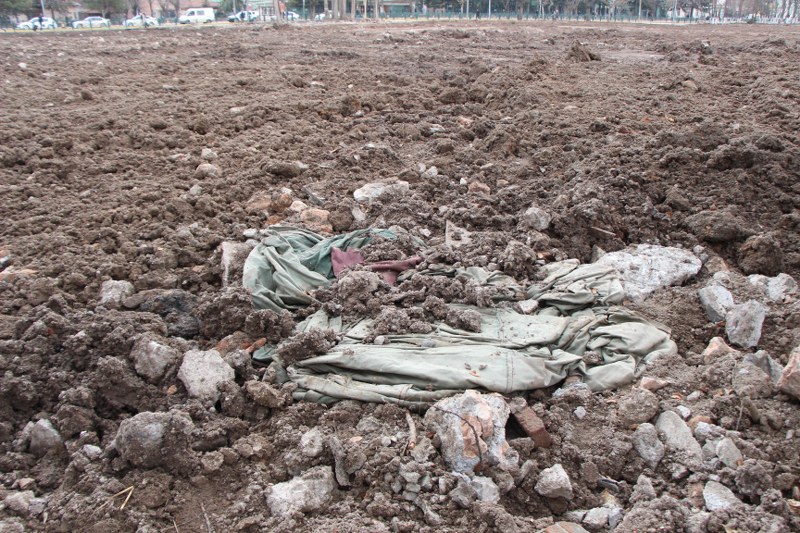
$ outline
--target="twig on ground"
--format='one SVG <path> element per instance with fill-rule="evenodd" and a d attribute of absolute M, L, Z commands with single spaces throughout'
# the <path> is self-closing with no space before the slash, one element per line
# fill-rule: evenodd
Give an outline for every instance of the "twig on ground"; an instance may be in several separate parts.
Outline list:
<path fill-rule="evenodd" d="M 211 525 L 210 520 L 207 514 L 203 503 L 201 501 L 201 510 L 202 510 L 206 525 L 208 533 L 214 533 L 214 530 Z"/>
<path fill-rule="evenodd" d="M 174 518 L 172 518 L 172 522 L 176 533 L 180 533 L 180 531 Z"/>
<path fill-rule="evenodd" d="M 405 416 L 407 423 L 409 427 L 409 437 L 408 442 L 406 446 L 406 452 L 410 451 L 414 449 L 416 445 L 417 435 L 417 431 L 415 423 L 409 411 L 405 411 Z"/>
<path fill-rule="evenodd" d="M 120 509 L 121 510 L 124 508 L 130 498 L 134 488 L 133 484 L 132 486 L 122 490 L 115 494 L 109 497 L 97 510 L 97 513 L 103 509 L 117 498 L 127 493 L 127 496 L 125 500 Z"/>

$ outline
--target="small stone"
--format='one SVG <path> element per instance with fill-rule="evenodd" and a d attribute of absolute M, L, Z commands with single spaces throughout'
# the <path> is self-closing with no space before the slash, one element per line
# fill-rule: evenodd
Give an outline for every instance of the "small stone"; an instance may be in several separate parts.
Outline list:
<path fill-rule="evenodd" d="M 224 463 L 225 456 L 222 452 L 218 451 L 214 451 L 204 454 L 202 458 L 201 457 L 201 462 L 204 472 L 208 474 L 216 472 L 221 468 Z"/>
<path fill-rule="evenodd" d="M 704 394 L 700 391 L 693 391 L 693 392 L 689 394 L 685 399 L 689 402 L 695 402 L 703 398 Z"/>
<path fill-rule="evenodd" d="M 760 303 L 754 300 L 751 300 L 745 303 L 735 306 L 726 316 L 726 334 L 728 338 L 732 343 L 745 348 L 751 348 L 757 346 L 760 339 L 762 326 L 767 314 L 767 309 Z"/>
<path fill-rule="evenodd" d="M 665 380 L 646 376 L 641 379 L 639 386 L 640 388 L 654 392 L 670 385 L 670 382 Z"/>
<path fill-rule="evenodd" d="M 660 414 L 655 425 L 660 437 L 664 440 L 667 450 L 676 455 L 676 460 L 682 465 L 693 470 L 697 470 L 702 463 L 702 450 L 700 445 L 693 437 L 691 430 L 681 417 L 673 411 L 666 411 Z"/>
<path fill-rule="evenodd" d="M 741 397 L 760 398 L 765 398 L 771 396 L 774 392 L 774 384 L 772 378 L 763 370 L 757 366 L 747 361 L 742 361 L 735 366 L 732 377 L 732 385 L 737 394 Z"/>
<path fill-rule="evenodd" d="M 326 210 L 317 208 L 309 208 L 301 212 L 300 217 L 302 222 L 309 230 L 321 233 L 332 233 L 333 231 L 332 227 L 329 221 L 330 212 Z"/>
<path fill-rule="evenodd" d="M 603 529 L 608 525 L 608 521 L 610 509 L 603 507 L 597 507 L 599 508 L 594 508 L 588 511 L 583 520 L 583 524 L 587 526 L 590 529 Z"/>
<path fill-rule="evenodd" d="M 468 187 L 468 191 L 472 193 L 490 194 L 491 190 L 489 186 L 477 180 L 470 183 Z"/>
<path fill-rule="evenodd" d="M 206 161 L 213 161 L 217 159 L 218 158 L 218 154 L 214 151 L 211 149 L 207 148 L 203 148 L 201 152 L 201 158 Z"/>
<path fill-rule="evenodd" d="M 188 190 L 189 194 L 196 197 L 202 195 L 203 190 L 201 186 L 199 184 L 195 184 Z"/>
<path fill-rule="evenodd" d="M 114 446 L 122 459 L 137 467 L 151 468 L 163 465 L 175 454 L 185 453 L 194 426 L 190 418 L 183 413 L 161 412 L 142 412 L 122 422 L 114 440 Z"/>
<path fill-rule="evenodd" d="M 539 231 L 545 231 L 549 226 L 553 216 L 545 210 L 536 206 L 531 206 L 526 210 L 522 216 L 521 224 L 524 228 Z"/>
<path fill-rule="evenodd" d="M 800 399 L 800 346 L 793 350 L 777 384 L 779 390 L 796 398 Z"/>
<path fill-rule="evenodd" d="M 761 350 L 753 354 L 751 353 L 745 354 L 743 362 L 749 363 L 755 365 L 767 374 L 776 386 L 779 381 L 784 369 L 781 365 L 770 356 L 768 352 Z"/>
<path fill-rule="evenodd" d="M 739 449 L 737 448 L 732 439 L 727 437 L 720 440 L 716 445 L 716 455 L 724 465 L 729 468 L 736 469 L 743 463 L 743 456 Z"/>
<path fill-rule="evenodd" d="M 385 336 L 381 335 L 374 337 L 373 344 L 378 345 L 382 345 L 386 344 L 387 340 Z"/>
<path fill-rule="evenodd" d="M 714 364 L 718 362 L 718 360 L 729 355 L 737 356 L 739 352 L 728 345 L 725 342 L 721 337 L 713 337 L 706 348 L 702 353 L 703 360 L 705 364 Z"/>
<path fill-rule="evenodd" d="M 201 351 L 197 350 L 190 350 L 185 354 L 177 376 L 186 388 L 189 396 L 213 403 L 219 399 L 218 385 L 227 381 L 234 381 L 235 375 L 234 369 L 228 365 L 216 350 Z"/>
<path fill-rule="evenodd" d="M 62 450 L 64 445 L 62 437 L 49 420 L 43 419 L 38 421 L 34 424 L 30 434 L 30 440 L 29 449 L 31 453 L 37 457 L 42 457 L 52 450 Z"/>
<path fill-rule="evenodd" d="M 574 416 L 578 419 L 581 420 L 587 416 L 587 412 L 585 408 L 582 406 L 578 406 L 573 412 Z"/>
<path fill-rule="evenodd" d="M 103 454 L 103 450 L 99 447 L 91 444 L 85 444 L 81 449 L 82 453 L 91 461 L 95 461 L 101 458 Z"/>
<path fill-rule="evenodd" d="M 4 499 L 5 507 L 10 510 L 15 514 L 25 517 L 31 514 L 31 504 L 35 497 L 34 491 L 29 490 L 24 491 L 11 492 L 6 495 Z"/>
<path fill-rule="evenodd" d="M 608 520 L 608 526 L 610 530 L 614 531 L 624 518 L 624 510 L 619 507 L 614 507 L 609 509 Z"/>
<path fill-rule="evenodd" d="M 135 289 L 132 283 L 122 280 L 109 280 L 102 283 L 100 294 L 100 304 L 111 309 L 118 309 L 124 300 L 134 294 Z"/>
<path fill-rule="evenodd" d="M 734 307 L 733 295 L 727 289 L 719 285 L 712 285 L 698 290 L 698 297 L 708 319 L 713 322 L 719 322 L 725 319 L 727 312 Z"/>
<path fill-rule="evenodd" d="M 789 274 L 782 273 L 768 280 L 766 287 L 766 294 L 772 301 L 779 302 L 783 302 L 787 296 L 797 293 L 798 289 L 798 284 Z"/>
<path fill-rule="evenodd" d="M 209 177 L 213 178 L 220 177 L 222 173 L 221 169 L 215 165 L 208 163 L 200 163 L 196 169 L 194 175 L 198 178 L 204 178 Z"/>
<path fill-rule="evenodd" d="M 261 169 L 280 178 L 294 178 L 299 176 L 306 172 L 309 168 L 309 166 L 299 161 L 288 162 L 274 161 L 266 161 L 261 164 Z"/>
<path fill-rule="evenodd" d="M 539 304 L 537 300 L 531 299 L 527 300 L 520 301 L 515 304 L 521 314 L 531 314 L 539 308 Z"/>
<path fill-rule="evenodd" d="M 675 409 L 675 410 L 684 420 L 688 420 L 691 416 L 692 412 L 688 407 L 682 405 L 678 405 Z"/>
<path fill-rule="evenodd" d="M 653 392 L 640 388 L 634 388 L 626 395 L 622 397 L 618 403 L 618 415 L 624 425 L 640 424 L 650 420 L 659 412 L 659 402 L 658 398 Z"/>
<path fill-rule="evenodd" d="M 420 176 L 423 179 L 430 179 L 434 178 L 439 175 L 438 174 L 438 170 L 436 166 L 432 166 L 425 170 L 423 171 Z"/>
<path fill-rule="evenodd" d="M 300 452 L 307 457 L 313 458 L 318 456 L 324 452 L 324 436 L 321 430 L 317 425 L 315 427 L 304 433 L 300 441 Z"/>
<path fill-rule="evenodd" d="M 647 466 L 652 469 L 655 469 L 665 454 L 665 447 L 658 438 L 658 434 L 656 428 L 651 424 L 645 423 L 639 425 L 631 437 L 634 447 Z"/>
<path fill-rule="evenodd" d="M 500 501 L 500 495 L 498 487 L 491 478 L 482 476 L 476 476 L 471 480 L 471 484 L 475 491 L 478 500 L 483 502 L 496 503 Z"/>
<path fill-rule="evenodd" d="M 477 493 L 475 488 L 465 476 L 459 476 L 457 484 L 448 494 L 449 498 L 460 507 L 466 509 L 477 499 Z"/>
<path fill-rule="evenodd" d="M 552 467 L 542 470 L 539 475 L 535 489 L 537 493 L 548 498 L 564 498 L 570 500 L 573 498 L 573 492 L 570 480 L 568 475 L 560 463 L 552 466 Z"/>
<path fill-rule="evenodd" d="M 656 498 L 657 495 L 650 479 L 643 474 L 640 474 L 630 498 L 631 503 L 635 503 L 641 501 L 648 501 Z"/>
<path fill-rule="evenodd" d="M 158 383 L 164 376 L 168 369 L 178 362 L 180 356 L 179 352 L 152 336 L 147 334 L 140 337 L 135 343 L 130 353 L 130 357 L 134 363 L 134 367 L 137 373 L 151 383 Z"/>
<path fill-rule="evenodd" d="M 300 476 L 288 481 L 274 485 L 266 496 L 267 504 L 273 516 L 288 516 L 295 512 L 308 513 L 324 508 L 331 500 L 336 489 L 336 483 L 332 469 L 328 466 L 319 466 L 310 469 Z"/>
<path fill-rule="evenodd" d="M 694 433 L 696 440 L 700 443 L 704 443 L 709 440 L 718 439 L 722 437 L 725 433 L 724 429 L 709 422 L 699 421 L 694 428 Z"/>
<path fill-rule="evenodd" d="M 706 508 L 708 511 L 712 512 L 723 509 L 727 509 L 742 503 L 735 495 L 732 491 L 723 485 L 715 481 L 708 481 L 703 490 L 703 496 Z"/>

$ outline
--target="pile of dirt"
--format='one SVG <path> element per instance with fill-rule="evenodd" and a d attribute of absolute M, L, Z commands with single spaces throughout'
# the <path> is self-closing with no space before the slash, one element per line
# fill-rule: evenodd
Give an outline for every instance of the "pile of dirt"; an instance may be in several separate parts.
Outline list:
<path fill-rule="evenodd" d="M 123 31 L 2 34 L 0 132 L 0 452 L 0 531 L 464 531 L 558 531 L 556 521 L 593 531 L 800 531 L 800 485 L 798 385 L 800 332 L 800 145 L 798 108 L 800 43 L 791 28 L 696 26 L 686 28 L 486 22 L 373 25 L 300 25 L 282 29 L 220 26 Z M 585 263 L 641 242 L 689 249 L 704 266 L 684 286 L 663 288 L 629 307 L 671 328 L 679 353 L 656 360 L 631 387 L 594 394 L 573 379 L 524 394 L 451 398 L 462 412 L 461 443 L 475 468 L 459 471 L 445 411 L 412 412 L 391 404 L 294 402 L 294 387 L 272 368 L 253 366 L 252 354 L 266 344 L 294 363 L 327 351 L 340 340 L 325 330 L 296 335 L 293 326 L 321 308 L 334 317 L 376 319 L 366 341 L 380 344 L 388 334 L 428 332 L 434 319 L 475 332 L 480 326 L 472 313 L 452 313 L 451 303 L 496 307 L 495 292 L 465 277 L 408 275 L 393 285 L 364 267 L 355 267 L 296 312 L 255 310 L 241 285 L 242 263 L 268 225 L 290 223 L 325 233 L 387 227 L 401 237 L 376 240 L 360 252 L 366 262 L 415 259 L 410 271 L 480 266 L 529 285 L 554 261 L 575 257 Z"/>

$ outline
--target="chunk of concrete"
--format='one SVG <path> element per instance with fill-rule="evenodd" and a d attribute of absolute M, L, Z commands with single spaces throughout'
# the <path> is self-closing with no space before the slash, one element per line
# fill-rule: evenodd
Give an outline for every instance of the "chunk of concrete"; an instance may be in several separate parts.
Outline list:
<path fill-rule="evenodd" d="M 765 306 L 754 300 L 749 301 L 736 306 L 727 313 L 726 318 L 726 334 L 731 343 L 735 344 L 744 348 L 751 348 L 757 346 L 760 339 L 762 326 L 767 314 L 767 310 Z"/>
<path fill-rule="evenodd" d="M 121 280 L 109 280 L 102 283 L 100 294 L 100 304 L 108 308 L 118 309 L 122 304 L 125 299 L 133 295 L 135 291 L 133 284 L 127 281 Z"/>
<path fill-rule="evenodd" d="M 151 383 L 158 383 L 164 376 L 170 367 L 176 364 L 179 359 L 180 355 L 178 351 L 150 335 L 142 335 L 135 343 L 131 351 L 130 356 L 134 363 L 134 367 L 137 373 Z"/>
<path fill-rule="evenodd" d="M 626 298 L 637 301 L 643 300 L 652 293 L 661 288 L 682 284 L 700 271 L 703 263 L 690 251 L 678 248 L 644 244 L 640 244 L 620 251 L 607 253 L 600 258 L 597 263 L 615 268 L 620 274 Z"/>
<path fill-rule="evenodd" d="M 695 439 L 690 428 L 682 418 L 676 413 L 672 411 L 664 411 L 657 419 L 655 426 L 658 431 L 659 435 L 666 445 L 667 451 L 674 455 L 676 461 L 691 470 L 698 470 L 702 463 L 702 450 L 700 445 Z"/>
<path fill-rule="evenodd" d="M 639 425 L 631 437 L 634 447 L 647 466 L 654 470 L 665 455 L 665 447 L 659 439 L 657 429 L 652 424 L 644 423 Z"/>
<path fill-rule="evenodd" d="M 197 350 L 190 350 L 185 355 L 177 376 L 186 387 L 188 395 L 205 401 L 216 402 L 219 398 L 220 393 L 217 386 L 227 381 L 233 382 L 235 377 L 235 370 L 228 365 L 216 350 L 201 351 Z"/>
<path fill-rule="evenodd" d="M 357 202 L 370 204 L 377 199 L 387 194 L 406 194 L 409 190 L 409 183 L 405 181 L 399 180 L 393 183 L 374 182 L 368 183 L 353 192 L 353 197 Z"/>
<path fill-rule="evenodd" d="M 539 474 L 538 480 L 534 488 L 539 494 L 548 498 L 564 498 L 570 500 L 573 498 L 573 491 L 569 477 L 561 464 L 556 464 L 551 467 L 543 470 Z"/>
<path fill-rule="evenodd" d="M 150 468 L 166 465 L 174 454 L 188 453 L 189 439 L 195 426 L 189 417 L 183 413 L 169 412 L 142 412 L 122 422 L 114 440 L 114 446 L 122 459 L 137 467 Z"/>
<path fill-rule="evenodd" d="M 274 485 L 266 496 L 267 504 L 273 516 L 286 516 L 296 512 L 308 513 L 322 509 L 330 502 L 336 490 L 336 483 L 332 469 L 328 466 L 319 466 L 310 469 L 300 476 L 288 481 Z"/>
<path fill-rule="evenodd" d="M 52 450 L 58 450 L 63 449 L 64 445 L 62 437 L 49 420 L 43 419 L 38 421 L 34 424 L 30 434 L 30 438 L 29 449 L 31 453 L 37 457 L 42 457 Z"/>
<path fill-rule="evenodd" d="M 502 469 L 507 469 L 517 464 L 518 457 L 505 441 L 505 425 L 510 413 L 509 408 L 502 396 L 498 394 L 482 394 L 474 390 L 468 390 L 461 394 L 441 400 L 428 410 L 424 418 L 425 425 L 437 434 L 441 442 L 441 452 L 447 465 L 457 472 L 466 473 L 471 472 L 480 462 L 484 468 L 497 465 Z"/>
<path fill-rule="evenodd" d="M 742 503 L 730 489 L 718 482 L 711 480 L 706 483 L 703 492 L 703 497 L 707 511 L 713 512 L 718 510 L 727 509 Z"/>
<path fill-rule="evenodd" d="M 800 399 L 800 347 L 796 347 L 790 355 L 789 360 L 778 382 L 777 386 L 779 390 L 796 398 Z"/>
<path fill-rule="evenodd" d="M 725 319 L 727 312 L 734 307 L 733 297 L 729 290 L 722 286 L 714 284 L 698 290 L 698 295 L 700 303 L 703 308 L 707 318 L 712 322 L 719 322 Z"/>

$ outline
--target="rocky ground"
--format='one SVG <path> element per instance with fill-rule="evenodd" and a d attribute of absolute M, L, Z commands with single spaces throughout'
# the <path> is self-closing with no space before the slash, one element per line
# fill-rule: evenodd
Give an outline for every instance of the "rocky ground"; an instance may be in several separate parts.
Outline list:
<path fill-rule="evenodd" d="M 800 306 L 795 280 L 800 272 L 800 37 L 790 28 L 749 25 L 689 27 L 518 23 L 370 25 L 258 26 L 2 35 L 0 124 L 0 411 L 0 531 L 537 531 L 787 532 L 800 530 L 800 351 Z M 325 232 L 389 226 L 402 234 L 398 242 L 377 242 L 363 251 L 368 260 L 423 258 L 418 270 L 431 265 L 484 266 L 530 284 L 550 261 L 576 257 L 585 263 L 641 243 L 684 249 L 698 268 L 676 279 L 657 269 L 644 276 L 660 288 L 631 300 L 629 307 L 670 327 L 679 353 L 659 360 L 627 388 L 593 394 L 574 381 L 513 397 L 469 393 L 445 401 L 472 423 L 453 426 L 440 409 L 412 413 L 397 406 L 341 402 L 329 407 L 295 401 L 269 370 L 252 366 L 250 355 L 259 345 L 285 342 L 287 352 L 326 351 L 335 338 L 292 338 L 294 324 L 319 306 L 355 316 L 381 316 L 384 333 L 417 327 L 444 303 L 493 304 L 463 279 L 427 286 L 420 276 L 393 290 L 379 283 L 367 291 L 343 280 L 316 294 L 318 304 L 292 314 L 254 310 L 240 283 L 242 261 L 261 228 L 281 221 Z M 422 291 L 438 300 L 414 300 Z"/>

